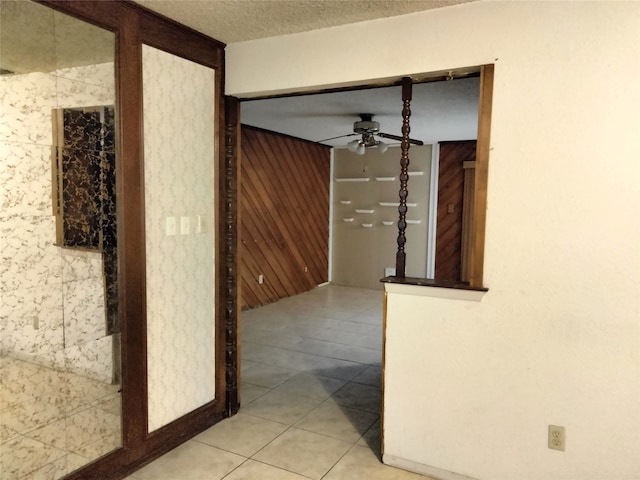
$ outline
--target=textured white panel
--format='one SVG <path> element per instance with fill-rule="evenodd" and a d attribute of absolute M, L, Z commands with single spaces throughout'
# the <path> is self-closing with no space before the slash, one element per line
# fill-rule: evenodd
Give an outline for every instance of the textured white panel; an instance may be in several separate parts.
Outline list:
<path fill-rule="evenodd" d="M 189 234 L 166 236 L 166 217 L 190 217 L 193 224 L 198 214 L 205 218 L 206 224 L 213 225 L 215 78 L 213 70 L 144 45 L 143 50 L 146 237 L 149 430 L 154 430 L 214 399 L 214 244 L 213 229 L 197 234 L 191 229 Z"/>

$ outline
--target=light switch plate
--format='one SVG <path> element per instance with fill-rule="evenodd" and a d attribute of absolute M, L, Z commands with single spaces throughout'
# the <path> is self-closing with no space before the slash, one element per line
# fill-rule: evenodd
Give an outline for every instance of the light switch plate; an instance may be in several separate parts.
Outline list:
<path fill-rule="evenodd" d="M 181 218 L 180 216 L 180 231 L 181 235 L 189 235 L 190 233 L 190 217 L 186 216 L 182 216 Z"/>
<path fill-rule="evenodd" d="M 176 217 L 172 216 L 168 216 L 170 217 L 166 217 L 166 235 L 168 236 L 172 236 L 177 235 L 177 221 Z"/>

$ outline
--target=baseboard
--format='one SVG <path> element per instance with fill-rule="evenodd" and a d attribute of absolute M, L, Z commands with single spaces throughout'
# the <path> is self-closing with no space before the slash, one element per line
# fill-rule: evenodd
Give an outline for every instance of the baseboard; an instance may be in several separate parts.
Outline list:
<path fill-rule="evenodd" d="M 415 462 L 390 455 L 385 454 L 383 457 L 383 463 L 395 467 L 434 478 L 436 480 L 477 480 L 472 477 L 467 476 L 453 472 Z"/>

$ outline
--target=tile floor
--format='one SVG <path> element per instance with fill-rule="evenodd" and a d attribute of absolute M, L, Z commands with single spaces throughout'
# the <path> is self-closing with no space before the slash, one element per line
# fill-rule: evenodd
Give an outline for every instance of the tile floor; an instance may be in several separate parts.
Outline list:
<path fill-rule="evenodd" d="M 360 480 L 403 480 L 428 478 L 384 465 L 378 459 L 379 435 L 382 324 L 381 315 L 383 292 L 333 286 L 324 286 L 298 296 L 285 299 L 270 305 L 241 313 L 242 357 L 241 409 L 237 415 L 221 422 L 136 472 L 128 480 Z"/>
<path fill-rule="evenodd" d="M 0 480 L 50 480 L 57 479 L 119 446 L 121 442 L 120 423 L 120 397 L 118 386 L 106 384 L 71 373 L 61 372 L 31 363 L 7 357 L 0 357 Z"/>

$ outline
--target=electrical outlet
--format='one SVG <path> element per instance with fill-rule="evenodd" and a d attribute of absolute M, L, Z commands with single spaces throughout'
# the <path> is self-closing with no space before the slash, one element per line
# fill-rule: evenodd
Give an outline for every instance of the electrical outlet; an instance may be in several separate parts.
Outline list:
<path fill-rule="evenodd" d="M 548 434 L 548 448 L 561 451 L 565 451 L 565 428 L 562 426 L 549 425 Z"/>

